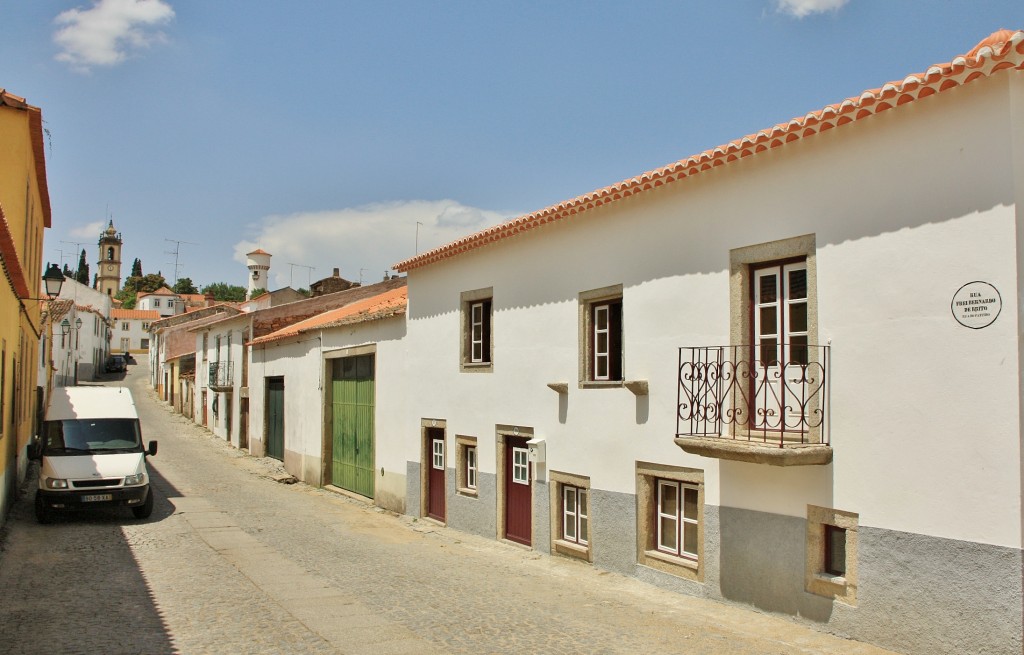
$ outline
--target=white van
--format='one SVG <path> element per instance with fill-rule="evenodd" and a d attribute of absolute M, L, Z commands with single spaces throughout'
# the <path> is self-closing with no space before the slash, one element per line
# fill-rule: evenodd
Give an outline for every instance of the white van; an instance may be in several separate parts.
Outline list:
<path fill-rule="evenodd" d="M 41 523 L 51 522 L 54 512 L 120 505 L 130 507 L 136 518 L 147 518 L 152 514 L 153 503 L 145 457 L 157 453 L 157 443 L 152 441 L 143 449 L 141 429 L 133 398 L 128 387 L 55 387 L 44 420 L 41 438 L 32 448 L 31 458 L 40 460 L 39 485 L 35 500 L 36 519 Z"/>

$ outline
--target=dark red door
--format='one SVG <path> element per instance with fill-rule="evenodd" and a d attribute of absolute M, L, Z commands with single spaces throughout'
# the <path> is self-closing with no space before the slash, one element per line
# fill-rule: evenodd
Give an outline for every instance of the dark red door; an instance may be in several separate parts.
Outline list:
<path fill-rule="evenodd" d="M 427 512 L 428 516 L 440 521 L 445 521 L 445 451 L 444 430 L 429 427 L 427 435 L 428 459 L 428 495 Z"/>
<path fill-rule="evenodd" d="M 505 516 L 506 520 L 505 539 L 532 546 L 531 537 L 532 507 L 530 467 L 526 439 L 506 438 L 505 451 Z"/>

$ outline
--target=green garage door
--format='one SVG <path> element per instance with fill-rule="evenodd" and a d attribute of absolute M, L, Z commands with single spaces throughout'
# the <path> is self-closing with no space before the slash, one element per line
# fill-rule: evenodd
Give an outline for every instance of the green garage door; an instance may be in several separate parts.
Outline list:
<path fill-rule="evenodd" d="M 333 411 L 332 428 L 332 484 L 370 498 L 374 498 L 374 355 L 367 355 L 332 360 L 332 407 Z"/>

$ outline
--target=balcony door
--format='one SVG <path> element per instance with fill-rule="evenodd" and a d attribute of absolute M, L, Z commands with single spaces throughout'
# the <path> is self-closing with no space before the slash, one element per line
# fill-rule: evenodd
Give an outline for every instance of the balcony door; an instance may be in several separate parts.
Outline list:
<path fill-rule="evenodd" d="M 753 311 L 751 349 L 751 429 L 790 432 L 806 432 L 806 418 L 808 346 L 808 289 L 806 260 L 773 264 L 755 269 L 753 279 Z"/>

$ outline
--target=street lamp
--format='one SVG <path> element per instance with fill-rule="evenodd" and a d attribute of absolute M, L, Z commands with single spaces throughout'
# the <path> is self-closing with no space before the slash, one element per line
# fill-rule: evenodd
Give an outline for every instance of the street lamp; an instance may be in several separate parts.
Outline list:
<path fill-rule="evenodd" d="M 47 296 L 52 300 L 58 296 L 64 282 L 65 278 L 57 264 L 50 264 L 42 278 L 44 283 Z"/>

